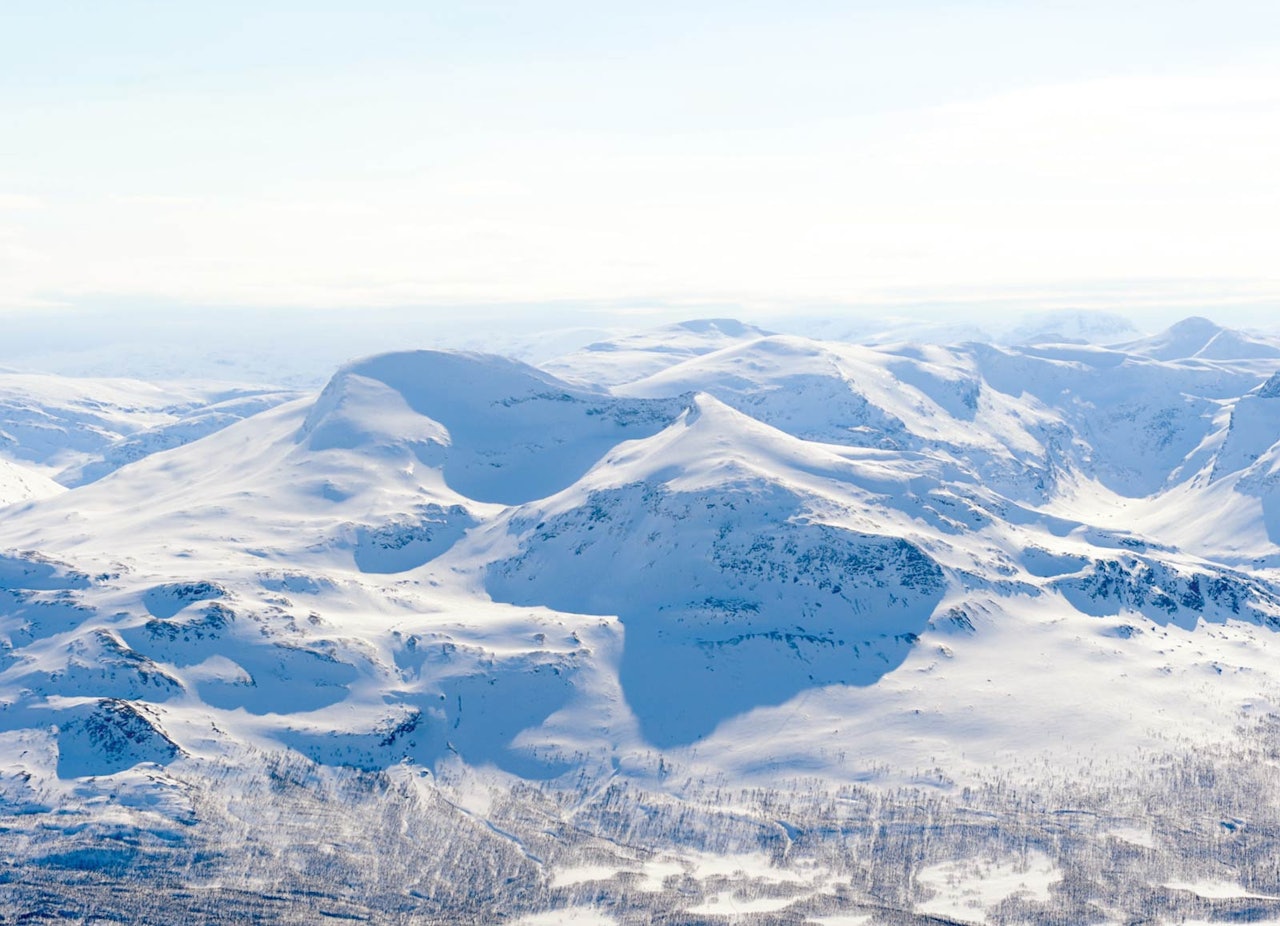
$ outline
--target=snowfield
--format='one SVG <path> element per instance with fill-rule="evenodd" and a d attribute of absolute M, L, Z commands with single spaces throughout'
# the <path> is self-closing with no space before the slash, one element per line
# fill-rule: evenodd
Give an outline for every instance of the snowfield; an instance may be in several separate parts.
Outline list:
<path fill-rule="evenodd" d="M 216 917 L 308 922 L 320 914 L 395 922 L 997 923 L 1255 921 L 1280 918 L 1280 373 L 1280 341 L 1189 319 L 1149 339 L 1112 318 L 1068 320 L 1071 331 L 1130 338 L 1110 345 L 1057 341 L 1062 324 L 1028 323 L 1022 343 L 852 344 L 769 332 L 727 320 L 693 322 L 596 343 L 538 367 L 485 354 L 413 349 L 345 364 L 317 396 L 227 384 L 155 384 L 0 373 L 0 851 L 23 883 L 0 913 L 100 910 L 161 923 L 180 907 Z"/>

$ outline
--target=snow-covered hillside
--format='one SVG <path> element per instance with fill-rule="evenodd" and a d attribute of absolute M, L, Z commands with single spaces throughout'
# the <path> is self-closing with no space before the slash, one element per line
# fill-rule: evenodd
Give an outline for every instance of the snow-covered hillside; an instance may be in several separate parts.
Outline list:
<path fill-rule="evenodd" d="M 33 499 L 51 496 L 63 491 L 63 487 L 34 469 L 5 460 L 0 459 L 0 506 Z"/>
<path fill-rule="evenodd" d="M 107 794 L 168 820 L 215 811 L 189 795 L 219 769 L 308 761 L 311 775 L 405 775 L 423 781 L 532 859 L 542 820 L 606 819 L 622 782 L 698 810 L 711 788 L 773 789 L 795 802 L 803 789 L 922 788 L 944 800 L 991 791 L 992 812 L 1013 813 L 1001 787 L 1062 787 L 1123 771 L 1134 755 L 1233 754 L 1245 725 L 1266 725 L 1280 694 L 1280 349 L 1193 318 L 1156 337 L 1113 347 L 1058 343 L 859 346 L 770 333 L 726 321 L 690 323 L 586 349 L 541 369 L 496 356 L 424 350 L 381 355 L 343 365 L 318 395 L 204 391 L 30 378 L 2 383 L 9 468 L 0 470 L 0 620 L 0 809 L 53 816 Z M 941 854 L 908 878 L 894 910 L 936 914 L 957 869 Z M 588 882 L 583 864 L 645 877 L 599 847 L 544 875 L 545 888 Z M 755 790 L 744 813 L 789 846 L 802 840 Z M 730 889 L 677 852 L 704 905 Z M 1008 879 L 1066 863 L 1024 851 Z M 825 898 L 815 869 L 778 896 Z M 480 780 L 516 800 L 497 806 L 469 791 Z M 1205 874 L 1176 864 L 1164 860 L 1171 881 Z"/>
<path fill-rule="evenodd" d="M 296 396 L 275 388 L 200 381 L 151 383 L 124 379 L 92 379 L 0 371 L 0 457 L 37 469 L 63 486 L 80 486 L 152 453 L 178 447 Z"/>

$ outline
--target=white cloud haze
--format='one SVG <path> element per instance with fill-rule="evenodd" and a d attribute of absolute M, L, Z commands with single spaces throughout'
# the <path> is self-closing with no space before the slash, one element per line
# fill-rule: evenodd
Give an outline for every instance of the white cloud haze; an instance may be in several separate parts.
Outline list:
<path fill-rule="evenodd" d="M 799 15 L 772 4 L 706 5 L 694 14 L 662 3 L 646 14 L 593 13 L 583 4 L 486 4 L 469 13 L 387 2 L 361 15 L 286 3 L 265 12 L 233 3 L 217 18 L 127 2 L 111 17 L 77 6 L 19 4 L 7 15 L 10 62 L 0 94 L 10 141 L 0 155 L 0 306 L 85 305 L 97 301 L 283 307 L 643 300 L 737 305 L 775 311 L 813 303 L 863 304 L 1039 293 L 1049 302 L 1124 301 L 1269 300 L 1280 293 L 1274 258 L 1280 239 L 1280 70 L 1268 63 L 1267 25 L 1279 15 L 1259 4 L 1076 4 L 1070 12 L 996 3 L 818 4 Z M 39 43 L 61 39 L 51 63 L 38 60 Z"/>

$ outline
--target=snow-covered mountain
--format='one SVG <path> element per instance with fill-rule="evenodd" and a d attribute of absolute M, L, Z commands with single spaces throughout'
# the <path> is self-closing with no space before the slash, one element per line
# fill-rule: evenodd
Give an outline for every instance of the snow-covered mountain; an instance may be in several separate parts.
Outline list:
<path fill-rule="evenodd" d="M 858 346 L 766 332 L 726 321 L 692 323 L 586 349 L 540 368 L 496 356 L 424 350 L 374 356 L 342 366 L 318 395 L 201 392 L 48 379 L 6 385 L 7 462 L 0 485 L 0 808 L 24 834 L 72 812 L 107 826 L 103 805 L 154 831 L 238 818 L 213 781 L 231 781 L 238 801 L 263 813 L 248 767 L 311 783 L 324 814 L 359 805 L 341 775 L 375 776 L 399 808 L 439 799 L 455 836 L 498 841 L 494 857 L 536 865 L 537 903 L 563 913 L 585 902 L 565 886 L 617 879 L 634 915 L 700 911 L 732 886 L 690 860 L 735 845 L 766 853 L 747 880 L 787 902 L 750 910 L 876 917 L 940 914 L 966 855 L 948 835 L 892 877 L 869 867 L 835 892 L 838 847 L 893 820 L 984 807 L 1000 822 L 972 838 L 1001 865 L 1020 820 L 1015 876 L 1047 864 L 1045 884 L 1085 877 L 1070 899 L 1024 884 L 981 904 L 981 915 L 1015 922 L 1029 910 L 1132 910 L 1087 867 L 1120 864 L 1107 832 L 1143 827 L 1152 891 L 1215 877 L 1243 897 L 1276 889 L 1256 862 L 1202 864 L 1184 829 L 1159 841 L 1145 812 L 1077 837 L 1097 851 L 1086 864 L 1035 814 L 1100 803 L 1128 776 L 1136 801 L 1167 790 L 1182 802 L 1191 786 L 1139 775 L 1133 756 L 1220 756 L 1197 773 L 1224 781 L 1276 766 L 1265 731 L 1280 693 L 1280 361 L 1263 340 L 1189 319 L 1160 336 L 1109 348 L 1069 343 Z M 687 879 L 685 899 L 641 886 L 660 846 Z M 1271 819 L 1269 805 L 1233 791 L 1219 817 Z M 1013 786 L 1064 806 L 1025 805 L 1002 789 Z M 733 793 L 741 811 L 731 824 L 710 808 Z M 494 863 L 493 897 L 514 897 L 508 876 Z"/>
<path fill-rule="evenodd" d="M 628 382 L 659 371 L 688 358 L 704 355 L 729 346 L 750 342 L 770 332 L 732 319 L 698 319 L 591 343 L 574 352 L 543 362 L 542 368 L 560 376 L 605 386 Z"/>
<path fill-rule="evenodd" d="M 0 371 L 0 457 L 40 471 L 62 485 L 75 486 L 90 482 L 124 465 L 158 451 L 181 446 L 298 395 L 275 388 L 212 382 L 143 382 L 135 380 L 78 378 Z"/>
<path fill-rule="evenodd" d="M 1121 314 L 1092 310 L 1073 310 L 1065 309 L 1031 314 L 1022 319 L 1001 337 L 1001 342 L 1009 344 L 1063 343 L 1085 343 L 1108 344 L 1125 339 L 1131 339 L 1140 334 L 1131 320 Z"/>
<path fill-rule="evenodd" d="M 1152 357 L 1159 360 L 1174 360 L 1191 358 L 1215 361 L 1248 360 L 1274 361 L 1280 358 L 1280 339 L 1224 328 L 1203 317 L 1189 317 L 1175 324 L 1165 331 L 1153 336 L 1129 341 L 1118 345 L 1119 349 Z"/>

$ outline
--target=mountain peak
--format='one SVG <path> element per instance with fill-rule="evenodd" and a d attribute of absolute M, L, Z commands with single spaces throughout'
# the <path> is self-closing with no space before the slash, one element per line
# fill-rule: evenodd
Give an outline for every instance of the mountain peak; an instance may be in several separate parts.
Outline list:
<path fill-rule="evenodd" d="M 1119 345 L 1120 349 L 1139 354 L 1158 360 L 1172 360 L 1191 359 L 1220 361 L 1280 358 L 1280 342 L 1266 336 L 1254 335 L 1223 327 L 1204 317 L 1192 316 L 1178 322 L 1159 334 Z"/>
<path fill-rule="evenodd" d="M 671 327 L 699 334 L 719 334 L 732 338 L 739 338 L 751 336 L 763 336 L 772 333 L 755 326 L 746 324 L 738 320 L 730 318 L 688 319 Z"/>
<path fill-rule="evenodd" d="M 1192 337 L 1208 339 L 1225 329 L 1211 320 L 1202 316 L 1190 316 L 1171 325 L 1167 330 L 1168 334 L 1180 337 Z"/>

